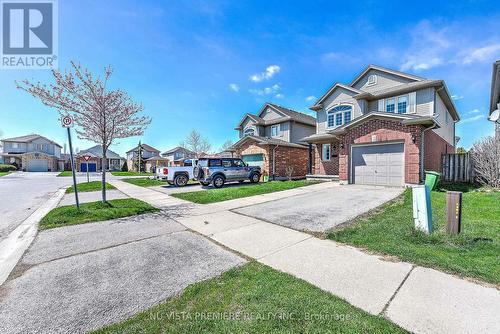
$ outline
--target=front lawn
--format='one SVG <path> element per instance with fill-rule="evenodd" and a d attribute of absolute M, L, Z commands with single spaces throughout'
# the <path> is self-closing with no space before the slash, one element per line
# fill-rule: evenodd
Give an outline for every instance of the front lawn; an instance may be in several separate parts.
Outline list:
<path fill-rule="evenodd" d="M 122 181 L 139 186 L 144 187 L 158 186 L 167 185 L 167 183 L 166 182 L 154 179 L 146 178 L 129 178 L 127 179 L 122 179 Z"/>
<path fill-rule="evenodd" d="M 172 194 L 171 196 L 196 203 L 205 204 L 218 202 L 268 193 L 301 187 L 313 184 L 312 182 L 301 180 L 296 181 L 275 181 L 249 185 L 235 186 L 227 185 L 222 188 L 181 193 Z"/>
<path fill-rule="evenodd" d="M 100 191 L 102 186 L 102 182 L 100 181 L 90 181 L 92 182 L 87 182 L 77 183 L 77 188 L 78 192 L 85 192 Z M 107 190 L 116 189 L 115 187 L 110 184 L 106 183 L 106 188 Z M 66 193 L 72 193 L 74 192 L 74 188 L 75 187 L 71 186 L 66 190 Z"/>
<path fill-rule="evenodd" d="M 72 175 L 72 171 L 64 171 L 60 172 L 57 176 L 58 177 L 71 177 Z"/>
<path fill-rule="evenodd" d="M 304 281 L 255 262 L 252 262 L 242 267 L 233 269 L 216 278 L 191 285 L 180 295 L 164 302 L 125 321 L 99 330 L 93 333 L 407 333 L 403 329 L 379 316 L 373 316 L 326 292 Z"/>
<path fill-rule="evenodd" d="M 11 172 L 0 172 L 0 177 L 4 176 L 9 174 Z"/>
<path fill-rule="evenodd" d="M 154 174 L 152 173 L 132 172 L 126 171 L 114 171 L 110 173 L 115 176 L 151 176 Z"/>
<path fill-rule="evenodd" d="M 464 276 L 480 279 L 495 284 L 500 284 L 500 192 L 481 192 L 468 187 L 461 186 L 457 189 L 464 191 L 463 195 L 462 220 L 462 233 L 458 236 L 448 236 L 445 231 L 446 218 L 445 203 L 445 191 L 435 191 L 431 193 L 434 233 L 428 236 L 415 230 L 412 215 L 412 193 L 409 188 L 398 200 L 386 205 L 371 216 L 359 219 L 352 225 L 341 230 L 330 233 L 329 238 L 380 253 L 393 255 L 402 260 Z"/>
<path fill-rule="evenodd" d="M 49 229 L 59 227 L 107 220 L 158 211 L 159 210 L 142 201 L 135 199 L 117 199 L 111 200 L 106 203 L 98 202 L 85 203 L 80 205 L 80 210 L 78 211 L 75 205 L 64 206 L 53 209 L 41 220 L 39 225 L 41 230 Z"/>

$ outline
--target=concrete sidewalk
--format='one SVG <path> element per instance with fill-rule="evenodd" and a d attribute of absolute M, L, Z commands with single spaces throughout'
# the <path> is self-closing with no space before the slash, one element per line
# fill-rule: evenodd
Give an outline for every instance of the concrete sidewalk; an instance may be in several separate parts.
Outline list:
<path fill-rule="evenodd" d="M 338 186 L 332 183 L 326 183 L 263 195 L 206 205 L 196 205 L 186 206 L 186 202 L 176 199 L 159 198 L 155 191 L 133 186 L 122 187 L 121 183 L 113 182 L 114 186 L 131 197 L 136 197 L 156 206 L 163 205 L 172 206 L 179 205 L 180 211 L 176 219 L 180 223 L 233 250 L 253 258 L 262 263 L 305 280 L 327 291 L 372 314 L 383 316 L 413 333 L 500 333 L 500 293 L 497 289 L 483 286 L 431 269 L 419 267 L 408 263 L 387 261 L 380 256 L 367 254 L 353 247 L 342 245 L 329 240 L 321 240 L 310 235 L 233 212 L 229 210 Z"/>

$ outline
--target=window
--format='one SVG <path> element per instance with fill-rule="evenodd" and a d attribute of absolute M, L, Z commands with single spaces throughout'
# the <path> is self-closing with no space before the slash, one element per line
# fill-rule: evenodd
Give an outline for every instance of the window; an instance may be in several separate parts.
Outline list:
<path fill-rule="evenodd" d="M 214 160 L 209 160 L 209 167 L 215 167 L 222 166 L 222 161 L 219 159 L 212 159 Z"/>
<path fill-rule="evenodd" d="M 236 167 L 245 167 L 245 163 L 241 160 L 240 159 L 237 159 L 233 160 L 233 166 Z"/>
<path fill-rule="evenodd" d="M 247 128 L 249 129 L 245 129 L 244 132 L 244 136 L 247 136 L 252 135 L 252 137 L 255 133 L 255 130 L 252 128 Z"/>
<path fill-rule="evenodd" d="M 335 125 L 334 120 L 334 115 L 336 114 L 332 113 L 328 113 L 327 118 L 327 127 L 333 127 Z"/>
<path fill-rule="evenodd" d="M 14 142 L 13 144 L 12 142 L 12 148 L 18 148 L 18 143 Z"/>
<path fill-rule="evenodd" d="M 387 99 L 386 104 L 386 112 L 394 113 L 395 111 L 395 99 L 393 98 L 389 98 L 391 99 Z"/>
<path fill-rule="evenodd" d="M 342 125 L 342 113 L 339 113 L 335 114 L 335 120 L 336 126 Z"/>
<path fill-rule="evenodd" d="M 279 129 L 280 131 L 279 125 L 273 125 L 271 128 L 271 137 L 274 137 L 279 136 L 280 132 Z"/>
<path fill-rule="evenodd" d="M 351 111 L 347 111 L 349 112 L 344 112 L 344 124 L 346 124 L 350 123 L 351 119 Z"/>
<path fill-rule="evenodd" d="M 367 86 L 371 86 L 376 84 L 377 82 L 377 76 L 372 74 L 372 75 L 369 76 L 367 82 Z"/>
<path fill-rule="evenodd" d="M 222 166 L 226 168 L 227 168 L 231 167 L 231 160 L 223 159 L 222 162 Z"/>
<path fill-rule="evenodd" d="M 398 97 L 398 111 L 397 109 L 398 114 L 402 114 L 406 113 L 407 110 L 408 100 L 407 96 L 402 96 Z"/>
<path fill-rule="evenodd" d="M 328 161 L 330 160 L 331 146 L 330 144 L 323 144 L 322 147 L 322 160 L 324 161 Z"/>

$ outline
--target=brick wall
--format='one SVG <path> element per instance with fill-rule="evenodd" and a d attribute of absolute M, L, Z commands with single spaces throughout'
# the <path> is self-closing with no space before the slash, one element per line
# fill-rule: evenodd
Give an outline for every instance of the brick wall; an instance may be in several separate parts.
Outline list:
<path fill-rule="evenodd" d="M 350 147 L 352 144 L 371 143 L 381 143 L 393 141 L 403 141 L 405 153 L 405 183 L 416 184 L 420 181 L 419 173 L 420 171 L 419 166 L 421 134 L 424 127 L 420 125 L 404 125 L 397 121 L 375 119 L 366 122 L 350 130 L 348 133 L 341 137 L 341 142 L 343 146 L 339 153 L 339 179 L 347 182 L 349 174 L 349 159 Z"/>
<path fill-rule="evenodd" d="M 339 155 L 338 157 L 339 149 L 338 149 L 339 145 L 336 141 L 335 143 L 330 143 L 331 147 L 331 156 L 330 161 L 322 161 L 322 144 L 316 144 L 314 148 L 314 162 L 313 167 L 314 174 L 321 175 L 339 175 Z"/>
<path fill-rule="evenodd" d="M 455 153 L 455 147 L 451 145 L 445 140 L 432 130 L 425 132 L 424 137 L 424 169 L 432 171 L 441 172 L 442 165 L 441 167 L 442 160 L 441 155 L 447 153 Z"/>
<path fill-rule="evenodd" d="M 265 175 L 270 175 L 270 161 L 268 151 L 268 147 L 266 146 L 262 147 L 255 144 L 256 143 L 249 140 L 245 142 L 236 150 L 235 155 L 237 157 L 241 157 L 242 155 L 257 154 L 263 154 L 264 156 L 263 173 Z"/>

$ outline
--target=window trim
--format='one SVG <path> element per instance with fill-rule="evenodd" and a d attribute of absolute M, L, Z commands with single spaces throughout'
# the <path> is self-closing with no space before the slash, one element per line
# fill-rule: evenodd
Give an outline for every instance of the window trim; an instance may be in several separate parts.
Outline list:
<path fill-rule="evenodd" d="M 370 75 L 369 75 L 367 79 L 367 83 L 366 86 L 368 87 L 373 86 L 377 84 L 377 81 L 378 79 L 376 74 L 372 74 Z M 372 81 L 370 81 L 370 77 L 371 78 L 375 79 Z"/>
<path fill-rule="evenodd" d="M 329 144 L 322 144 L 321 151 L 322 151 L 321 156 L 321 160 L 324 161 L 330 161 L 331 159 L 331 147 L 332 145 L 328 143 Z M 325 159 L 325 148 L 328 147 L 328 159 Z"/>
<path fill-rule="evenodd" d="M 329 109 L 326 113 L 326 127 L 327 129 L 331 129 L 339 127 L 345 125 L 345 115 L 346 111 L 351 113 L 351 117 L 350 122 L 352 122 L 353 118 L 354 107 L 353 104 L 349 103 L 338 103 Z M 334 111 L 335 108 L 339 107 L 342 106 L 350 107 L 350 110 L 346 110 Z M 337 114 L 341 114 L 341 124 L 337 126 Z M 333 116 L 333 124 L 331 127 L 329 124 L 329 118 Z"/>
<path fill-rule="evenodd" d="M 281 129 L 280 124 L 274 124 L 276 125 L 271 125 L 271 137 L 280 137 L 281 135 Z M 276 129 L 276 133 L 274 136 L 273 133 L 273 129 Z"/>
<path fill-rule="evenodd" d="M 409 107 L 410 109 L 410 101 L 409 94 L 403 94 L 401 95 L 388 97 L 384 99 L 384 104 L 385 104 L 384 108 L 384 112 L 390 113 L 393 114 L 399 114 L 398 109 L 399 98 L 403 98 L 402 97 L 406 98 L 406 105 L 405 112 L 400 114 L 408 114 L 410 113 Z M 387 111 L 388 101 L 390 100 L 394 100 L 394 108 L 393 112 Z"/>
<path fill-rule="evenodd" d="M 243 137 L 251 135 L 253 135 L 254 137 L 255 133 L 255 128 L 251 127 L 244 129 L 243 133 Z M 246 133 L 248 132 L 251 131 L 252 133 L 253 134 Z"/>

